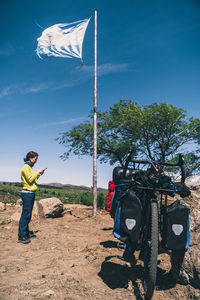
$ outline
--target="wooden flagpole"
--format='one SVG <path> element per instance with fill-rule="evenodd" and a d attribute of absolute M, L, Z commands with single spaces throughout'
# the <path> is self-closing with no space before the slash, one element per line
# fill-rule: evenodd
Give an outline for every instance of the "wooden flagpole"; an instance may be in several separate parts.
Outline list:
<path fill-rule="evenodd" d="M 97 12 L 95 9 L 94 14 L 94 113 L 93 120 L 94 132 L 93 151 L 93 216 L 96 216 L 97 214 Z"/>

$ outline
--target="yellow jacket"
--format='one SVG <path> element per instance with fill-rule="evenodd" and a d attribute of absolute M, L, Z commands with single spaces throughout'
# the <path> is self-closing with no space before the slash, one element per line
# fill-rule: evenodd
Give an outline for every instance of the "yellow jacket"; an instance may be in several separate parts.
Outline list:
<path fill-rule="evenodd" d="M 30 190 L 28 191 L 33 191 L 33 192 L 37 190 L 37 179 L 38 179 L 40 175 L 39 173 L 35 173 L 32 169 L 28 164 L 24 164 L 24 165 L 21 170 L 21 178 L 23 186 L 23 189 Z"/>

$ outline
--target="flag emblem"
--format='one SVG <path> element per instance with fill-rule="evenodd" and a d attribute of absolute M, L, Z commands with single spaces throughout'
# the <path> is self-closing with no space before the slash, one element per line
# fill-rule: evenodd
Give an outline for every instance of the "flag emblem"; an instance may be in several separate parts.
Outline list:
<path fill-rule="evenodd" d="M 38 43 L 36 53 L 40 58 L 46 56 L 50 57 L 50 56 L 70 58 L 74 57 L 82 59 L 82 46 L 85 33 L 90 19 L 86 19 L 78 21 L 72 23 L 56 24 L 52 26 L 47 28 L 43 31 L 41 36 L 37 39 Z"/>

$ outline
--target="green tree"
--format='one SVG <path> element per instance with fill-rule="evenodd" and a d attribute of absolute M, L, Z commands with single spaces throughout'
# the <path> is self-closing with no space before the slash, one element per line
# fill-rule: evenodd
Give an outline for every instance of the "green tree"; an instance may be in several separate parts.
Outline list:
<path fill-rule="evenodd" d="M 127 129 L 126 118 L 127 110 L 129 110 L 129 105 L 133 105 L 131 112 L 137 114 L 138 106 L 130 101 L 121 101 L 118 103 L 114 104 L 114 106 L 110 108 L 108 112 L 98 113 L 98 145 L 97 154 L 100 162 L 108 162 L 112 165 L 119 162 L 123 167 L 128 157 L 136 155 L 137 151 L 136 143 L 139 137 L 139 127 L 137 126 L 137 118 L 135 118 L 135 123 L 134 130 L 130 135 Z M 64 160 L 68 158 L 71 153 L 80 156 L 88 155 L 91 156 L 93 155 L 93 123 L 88 121 L 73 127 L 70 131 L 62 133 L 57 139 L 59 143 L 64 145 L 68 150 L 60 157 Z M 132 123 L 134 122 L 132 117 Z M 91 120 L 93 118 L 90 116 Z"/>
<path fill-rule="evenodd" d="M 188 165 L 187 175 L 190 175 L 199 170 L 200 166 L 200 149 L 198 148 L 200 143 L 200 119 L 188 118 L 185 110 L 166 103 L 154 103 L 150 105 L 140 106 L 137 103 L 130 100 L 121 100 L 110 107 L 108 111 L 98 113 L 98 157 L 101 162 L 108 162 L 112 165 L 118 162 L 122 167 L 132 158 L 143 158 L 147 157 L 151 159 L 162 160 L 173 159 L 179 151 L 185 154 L 186 161 Z M 57 137 L 58 142 L 66 147 L 67 151 L 62 155 L 62 159 L 67 159 L 71 153 L 81 156 L 84 155 L 93 155 L 93 126 L 92 121 L 87 121 L 74 127 L 70 131 L 62 133 L 58 139 Z M 191 144 L 196 147 L 196 150 L 187 150 Z"/>

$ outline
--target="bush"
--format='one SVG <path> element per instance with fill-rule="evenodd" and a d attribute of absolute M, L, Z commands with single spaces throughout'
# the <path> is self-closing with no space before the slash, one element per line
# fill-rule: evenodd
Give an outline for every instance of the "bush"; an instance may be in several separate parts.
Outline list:
<path fill-rule="evenodd" d="M 82 194 L 80 198 L 80 203 L 82 203 L 84 205 L 88 206 L 92 206 L 93 204 L 93 193 L 91 192 L 86 192 L 82 193 Z M 99 208 L 103 208 L 104 206 L 105 199 L 105 195 L 102 193 L 98 193 L 97 198 L 97 207 Z"/>
<path fill-rule="evenodd" d="M 85 193 L 82 193 L 80 200 L 80 202 L 84 205 L 88 206 L 92 206 L 93 204 L 92 193 L 88 192 L 83 192 Z"/>
<path fill-rule="evenodd" d="M 104 207 L 105 197 L 103 193 L 99 193 L 101 194 L 98 194 L 97 199 L 97 207 L 101 208 L 102 209 Z"/>

